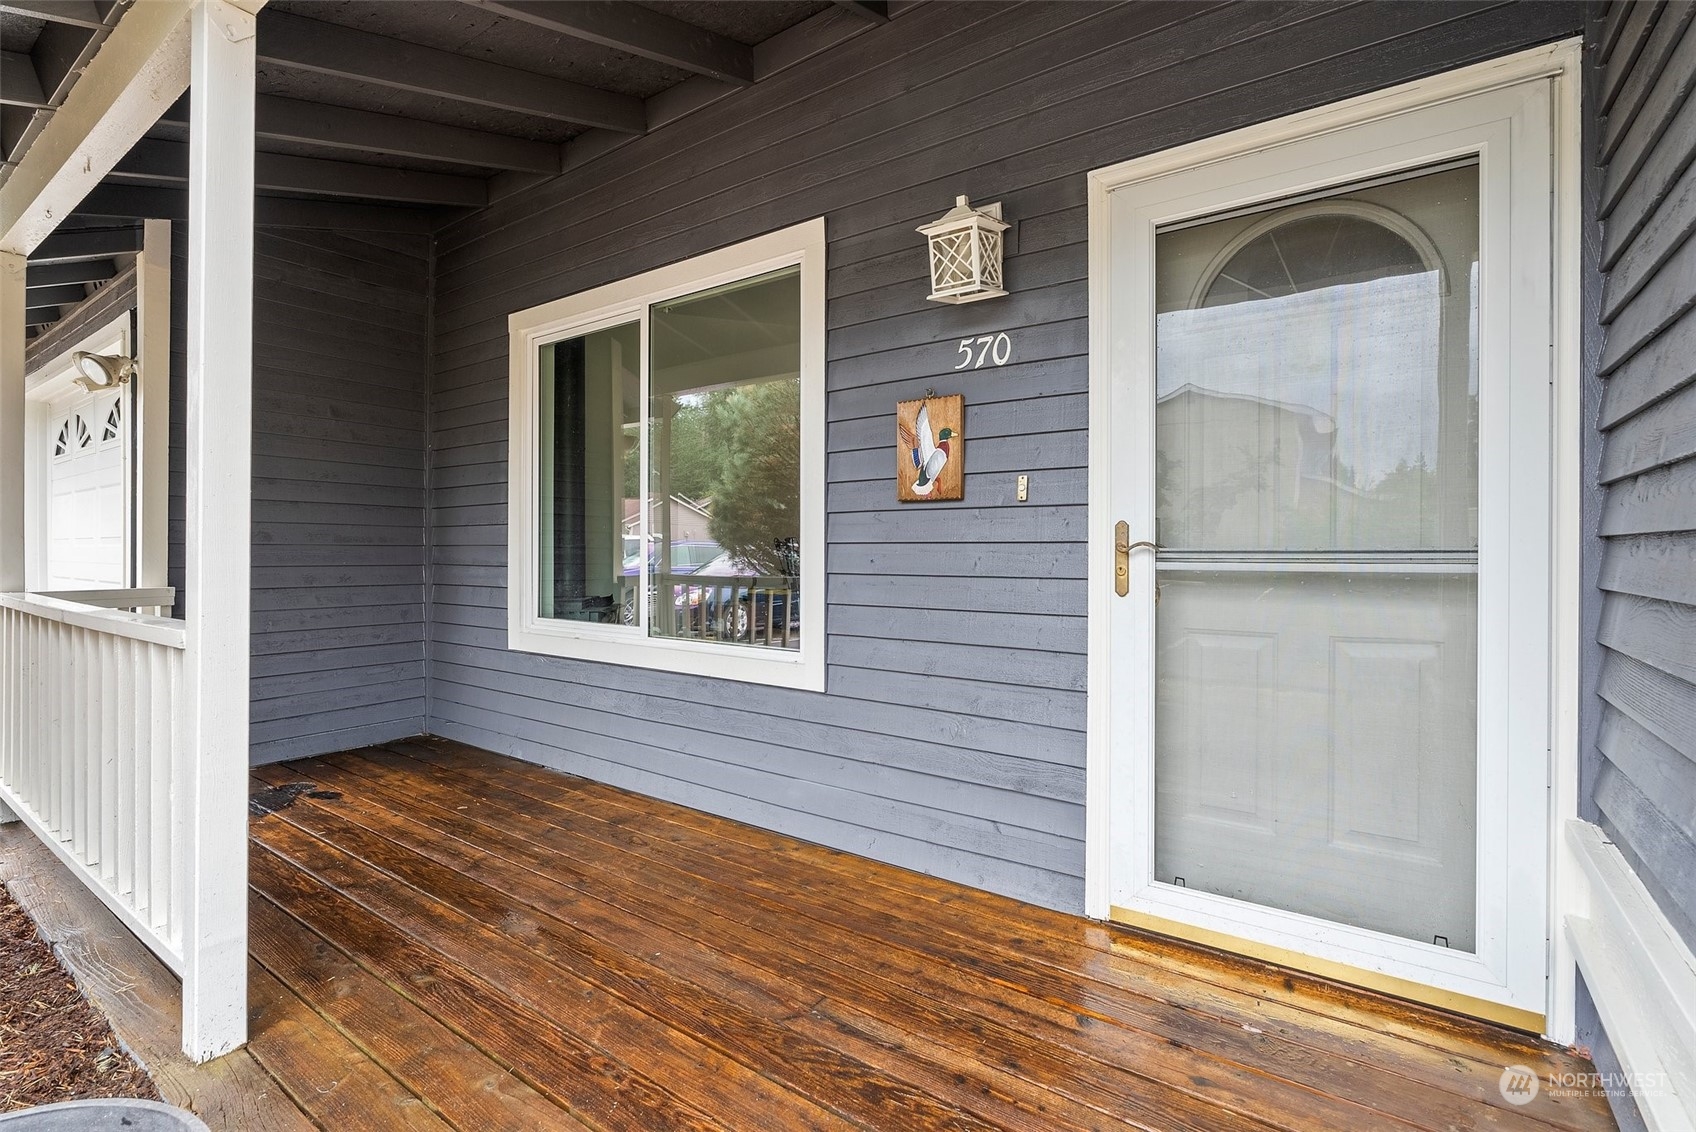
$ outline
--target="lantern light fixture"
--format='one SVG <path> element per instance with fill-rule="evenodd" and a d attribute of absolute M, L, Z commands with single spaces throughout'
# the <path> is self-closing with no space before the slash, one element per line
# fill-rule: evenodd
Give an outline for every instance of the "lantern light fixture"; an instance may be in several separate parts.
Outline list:
<path fill-rule="evenodd" d="M 1002 265 L 1004 243 L 1003 234 L 1011 225 L 1003 221 L 1000 201 L 975 209 L 964 195 L 956 197 L 956 206 L 934 222 L 916 229 L 928 239 L 931 282 L 929 300 L 957 304 L 1004 296 Z"/>
<path fill-rule="evenodd" d="M 72 362 L 81 375 L 74 379 L 74 383 L 91 392 L 118 386 L 129 381 L 136 371 L 136 360 L 128 356 L 96 354 L 84 351 L 75 351 L 72 356 Z"/>

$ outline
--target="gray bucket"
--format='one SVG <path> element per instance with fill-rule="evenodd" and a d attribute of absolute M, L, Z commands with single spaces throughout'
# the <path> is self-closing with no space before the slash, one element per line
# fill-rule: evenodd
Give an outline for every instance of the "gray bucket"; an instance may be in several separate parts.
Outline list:
<path fill-rule="evenodd" d="M 185 1110 L 160 1102 L 138 1099 L 111 1098 L 70 1101 L 0 1114 L 0 1128 L 7 1132 L 209 1132 L 207 1126 L 197 1117 Z"/>

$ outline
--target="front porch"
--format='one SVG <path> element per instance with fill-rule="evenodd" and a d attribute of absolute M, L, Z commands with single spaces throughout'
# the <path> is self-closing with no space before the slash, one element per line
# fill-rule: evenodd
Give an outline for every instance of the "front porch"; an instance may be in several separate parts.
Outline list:
<path fill-rule="evenodd" d="M 174 980 L 25 829 L 0 828 L 0 878 L 12 885 L 173 1099 L 232 1129 L 771 1128 L 995 1129 L 1079 1128 L 1360 1130 L 1366 1128 L 1612 1128 L 1605 1099 L 1539 1096 L 1521 1108 L 1503 1101 L 1502 1068 L 1520 1063 L 1540 1075 L 1592 1072 L 1591 1063 L 1521 1035 L 1292 972 L 1049 911 L 437 739 L 394 744 L 257 770 L 251 812 L 250 1045 L 203 1067 L 176 1055 Z"/>

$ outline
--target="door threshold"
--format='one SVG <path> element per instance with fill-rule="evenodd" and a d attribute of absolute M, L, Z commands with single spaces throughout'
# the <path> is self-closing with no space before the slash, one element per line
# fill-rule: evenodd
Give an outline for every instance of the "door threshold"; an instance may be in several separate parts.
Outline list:
<path fill-rule="evenodd" d="M 1112 922 L 1245 957 L 1276 964 L 1305 973 L 1411 1001 L 1539 1036 L 1546 1031 L 1546 1015 L 1362 968 L 1293 951 L 1241 937 L 1113 905 L 1109 913 Z"/>

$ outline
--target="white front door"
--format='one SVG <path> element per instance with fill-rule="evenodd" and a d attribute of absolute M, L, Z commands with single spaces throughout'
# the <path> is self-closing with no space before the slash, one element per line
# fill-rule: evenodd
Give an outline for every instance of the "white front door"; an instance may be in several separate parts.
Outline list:
<path fill-rule="evenodd" d="M 1551 548 L 1551 79 L 1543 77 L 1339 119 L 1308 115 L 1309 129 L 1278 123 L 1105 171 L 1093 177 L 1097 406 L 1092 472 L 1103 479 L 1095 545 L 1115 555 L 1114 591 L 1098 604 L 1094 696 L 1103 696 L 1106 888 L 1112 916 L 1539 1028 L 1546 1006 Z"/>
<path fill-rule="evenodd" d="M 54 398 L 45 417 L 46 436 L 35 450 L 44 454 L 46 570 L 45 590 L 119 589 L 128 587 L 132 520 L 130 501 L 131 449 L 128 392 L 127 385 L 88 394 L 80 389 Z"/>

